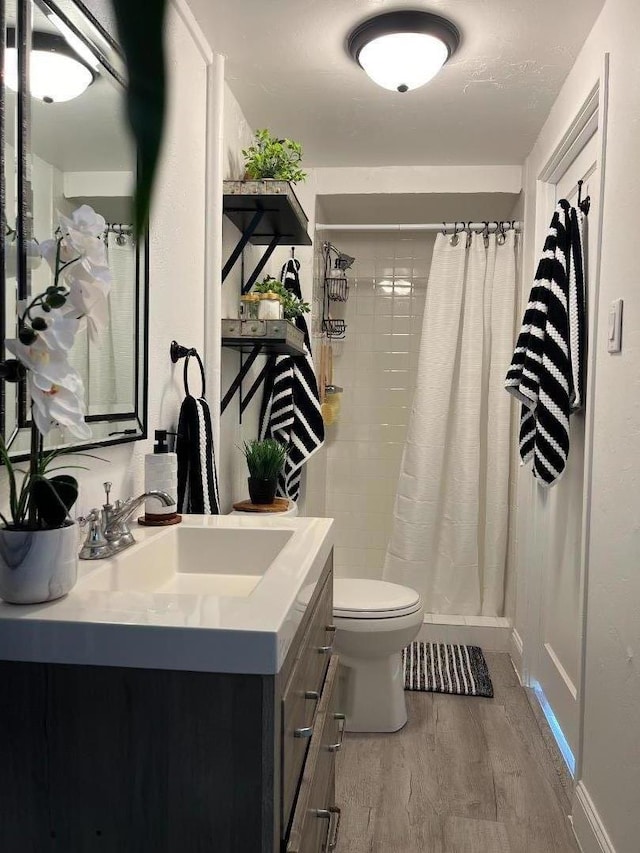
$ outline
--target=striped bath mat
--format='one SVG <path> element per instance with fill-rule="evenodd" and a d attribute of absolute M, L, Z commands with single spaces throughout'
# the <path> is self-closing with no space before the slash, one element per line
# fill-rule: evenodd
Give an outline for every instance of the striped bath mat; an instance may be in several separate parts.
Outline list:
<path fill-rule="evenodd" d="M 442 693 L 493 698 L 494 692 L 486 661 L 480 647 L 454 644 L 413 642 L 403 650 L 403 659 L 405 682 L 405 690 Z"/>

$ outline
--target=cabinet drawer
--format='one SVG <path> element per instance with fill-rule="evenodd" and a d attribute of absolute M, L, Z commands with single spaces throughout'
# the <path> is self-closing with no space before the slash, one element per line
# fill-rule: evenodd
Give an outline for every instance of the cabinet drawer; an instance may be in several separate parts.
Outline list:
<path fill-rule="evenodd" d="M 340 811 L 335 805 L 335 754 L 340 747 L 343 727 L 342 717 L 335 709 L 338 658 L 334 654 L 329 667 L 316 720 L 316 724 L 305 765 L 285 853 L 323 853 L 334 849 L 339 825 Z"/>
<path fill-rule="evenodd" d="M 282 749 L 282 825 L 284 831 L 288 825 L 304 760 L 313 732 L 333 641 L 332 616 L 333 603 L 332 592 L 332 579 L 330 575 L 316 603 L 300 647 L 299 654 L 283 694 L 282 707 L 283 732 Z"/>

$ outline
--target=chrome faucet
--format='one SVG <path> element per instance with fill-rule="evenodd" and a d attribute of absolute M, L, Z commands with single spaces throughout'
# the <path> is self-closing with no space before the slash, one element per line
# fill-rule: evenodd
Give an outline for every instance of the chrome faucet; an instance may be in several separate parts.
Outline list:
<path fill-rule="evenodd" d="M 112 483 L 104 482 L 106 500 L 102 510 L 94 507 L 87 517 L 78 519 L 81 527 L 89 525 L 88 533 L 79 555 L 80 559 L 100 559 L 114 555 L 134 544 L 135 540 L 128 523 L 135 510 L 148 498 L 155 498 L 167 507 L 175 504 L 175 499 L 164 491 L 152 490 L 142 493 L 140 496 L 111 504 L 109 497 Z"/>

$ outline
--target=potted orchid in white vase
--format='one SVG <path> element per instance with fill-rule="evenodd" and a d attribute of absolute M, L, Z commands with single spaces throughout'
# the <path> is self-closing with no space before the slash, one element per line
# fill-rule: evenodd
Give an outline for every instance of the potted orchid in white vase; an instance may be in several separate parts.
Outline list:
<path fill-rule="evenodd" d="M 108 296 L 111 280 L 103 238 L 106 220 L 87 205 L 82 205 L 69 217 L 59 214 L 59 225 L 54 238 L 39 245 L 40 252 L 51 268 L 52 282 L 46 290 L 18 305 L 18 337 L 5 342 L 6 349 L 16 358 L 5 361 L 2 371 L 5 379 L 14 381 L 26 375 L 27 392 L 31 401 L 31 449 L 26 471 L 11 462 L 5 442 L 0 437 L 0 457 L 6 468 L 9 490 L 9 512 L 0 516 L 0 597 L 8 602 L 25 604 L 54 600 L 70 591 L 77 579 L 78 539 L 77 523 L 69 515 L 78 494 L 78 484 L 73 476 L 55 473 L 65 466 L 53 465 L 64 450 L 43 450 L 44 437 L 55 427 L 62 426 L 78 439 L 89 439 L 92 433 L 85 421 L 86 406 L 83 379 L 69 361 L 69 353 L 79 329 L 86 324 L 90 340 L 95 340 L 108 318 Z"/>

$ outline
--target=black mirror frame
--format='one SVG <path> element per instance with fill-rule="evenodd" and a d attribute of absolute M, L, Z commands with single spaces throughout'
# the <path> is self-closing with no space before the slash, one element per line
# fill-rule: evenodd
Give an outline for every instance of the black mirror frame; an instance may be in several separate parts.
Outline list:
<path fill-rule="evenodd" d="M 18 0 L 16 33 L 15 38 L 18 50 L 17 137 L 16 155 L 17 181 L 16 241 L 17 245 L 17 286 L 18 298 L 26 297 L 28 282 L 27 256 L 30 222 L 28 203 L 29 191 L 28 171 L 31 132 L 28 59 L 31 39 L 32 2 L 45 11 L 53 11 L 94 53 L 105 71 L 124 89 L 127 80 L 124 57 L 117 43 L 80 0 L 59 0 L 59 5 L 51 0 Z M 64 446 L 69 452 L 125 443 L 146 439 L 148 431 L 148 347 L 149 325 L 149 234 L 147 228 L 143 241 L 136 241 L 136 275 L 135 400 L 132 412 L 95 414 L 85 417 L 88 424 L 112 424 L 115 430 L 102 439 L 90 439 L 83 443 Z M 19 382 L 16 423 L 10 436 L 6 436 L 7 422 L 6 384 L 0 378 L 0 430 L 13 460 L 28 459 L 28 451 L 10 452 L 20 431 L 28 428 L 28 401 L 24 379 Z M 0 88 L 0 211 L 5 222 L 6 176 L 4 157 L 6 133 L 6 108 L 4 88 Z M 0 362 L 5 361 L 4 331 L 6 327 L 6 267 L 4 233 L 0 243 Z M 4 67 L 6 43 L 6 13 L 4 0 L 0 0 L 0 68 Z"/>

